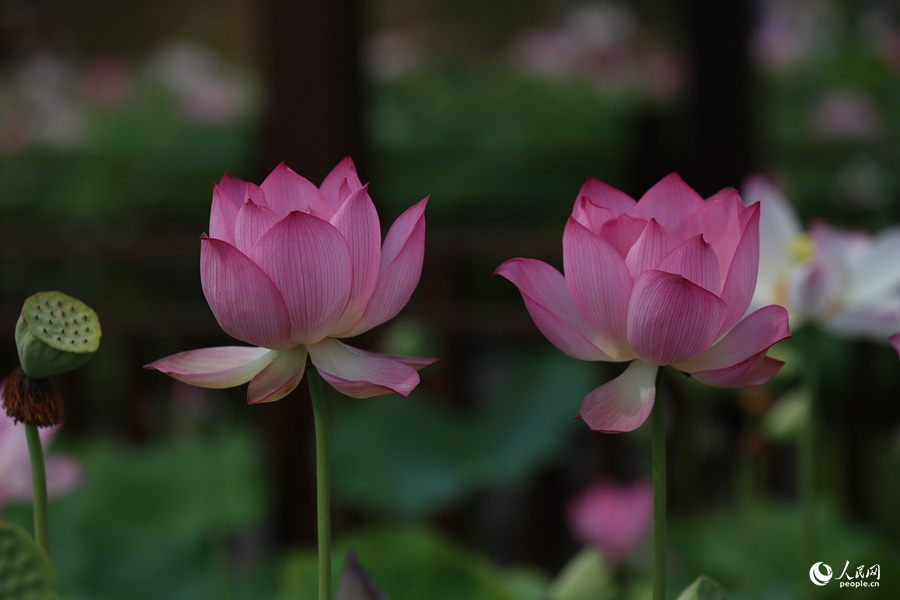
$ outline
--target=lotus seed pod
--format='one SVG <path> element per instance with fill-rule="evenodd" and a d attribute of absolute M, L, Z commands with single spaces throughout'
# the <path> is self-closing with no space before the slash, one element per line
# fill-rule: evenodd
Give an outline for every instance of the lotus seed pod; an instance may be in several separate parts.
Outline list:
<path fill-rule="evenodd" d="M 0 598 L 7 600 L 54 600 L 58 597 L 55 572 L 49 558 L 22 529 L 9 523 L 0 523 Z"/>
<path fill-rule="evenodd" d="M 26 299 L 17 323 L 15 337 L 22 370 L 31 378 L 40 379 L 75 369 L 88 361 L 99 346 L 101 331 L 100 324 L 95 312 L 81 301 L 57 291 L 38 293 Z"/>

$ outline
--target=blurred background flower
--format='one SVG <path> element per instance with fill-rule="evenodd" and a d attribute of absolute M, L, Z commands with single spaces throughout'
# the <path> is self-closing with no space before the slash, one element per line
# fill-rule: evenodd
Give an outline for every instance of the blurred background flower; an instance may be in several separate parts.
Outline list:
<path fill-rule="evenodd" d="M 611 480 L 600 480 L 581 491 L 568 504 L 568 520 L 572 533 L 579 542 L 601 551 L 613 566 L 620 566 L 633 556 L 643 543 L 648 542 L 653 521 L 652 488 L 648 482 L 640 481 L 624 484 Z"/>

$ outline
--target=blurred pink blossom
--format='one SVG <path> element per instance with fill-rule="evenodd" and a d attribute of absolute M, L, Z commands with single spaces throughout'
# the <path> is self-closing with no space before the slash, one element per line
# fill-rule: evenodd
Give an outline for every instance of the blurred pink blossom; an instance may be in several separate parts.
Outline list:
<path fill-rule="evenodd" d="M 882 117 L 871 98 L 861 93 L 850 91 L 834 91 L 822 96 L 812 111 L 813 125 L 820 134 L 829 138 L 852 139 L 874 139 L 883 133 L 885 126 Z"/>
<path fill-rule="evenodd" d="M 123 61 L 115 58 L 110 57 L 98 59 L 90 63 L 81 75 L 80 86 L 82 94 L 88 99 L 96 104 L 107 107 L 117 106 L 129 99 L 134 90 L 134 74 L 130 66 Z"/>
<path fill-rule="evenodd" d="M 753 33 L 751 45 L 757 63 L 765 69 L 772 71 L 784 71 L 811 60 L 830 56 L 835 50 L 841 21 L 833 5 L 815 0 L 769 0 L 758 3 L 758 25 Z"/>
<path fill-rule="evenodd" d="M 533 29 L 526 31 L 513 41 L 508 52 L 511 62 L 524 71 L 538 76 L 557 79 L 570 78 L 582 78 L 593 83 L 603 93 L 635 93 L 659 99 L 675 97 L 686 87 L 687 70 L 680 56 L 641 25 L 636 13 L 627 5 L 616 2 L 598 2 L 574 7 L 565 14 L 558 26 Z"/>
<path fill-rule="evenodd" d="M 29 502 L 32 497 L 32 479 L 30 461 L 24 424 L 16 423 L 0 407 L 0 507 L 12 502 Z M 45 461 L 48 495 L 55 496 L 66 494 L 79 486 L 82 480 L 82 471 L 78 462 L 72 457 L 62 454 L 45 454 Z M 46 448 L 59 430 L 59 426 L 39 429 L 39 434 L 46 453 Z M 0 397 L 6 383 L 4 379 L 0 384 Z"/>
<path fill-rule="evenodd" d="M 37 143 L 60 147 L 70 147 L 83 141 L 87 133 L 88 121 L 84 105 L 76 92 L 77 71 L 71 61 L 52 53 L 38 53 L 18 64 L 12 70 L 10 80 L 3 91 L 4 127 L 12 124 L 16 132 L 14 135 L 3 134 L 3 148 L 10 151 L 25 145 Z"/>
<path fill-rule="evenodd" d="M 172 42 L 159 47 L 148 63 L 149 76 L 171 94 L 179 110 L 186 119 L 201 124 L 213 125 L 225 123 L 244 117 L 252 110 L 254 103 L 250 87 L 212 50 L 197 44 L 186 42 Z"/>
<path fill-rule="evenodd" d="M 639 481 L 629 484 L 622 484 L 612 481 L 602 480 L 594 483 L 576 496 L 568 505 L 568 519 L 570 528 L 575 538 L 582 544 L 596 548 L 615 566 L 622 565 L 645 539 L 652 526 L 652 488 L 647 481 Z"/>

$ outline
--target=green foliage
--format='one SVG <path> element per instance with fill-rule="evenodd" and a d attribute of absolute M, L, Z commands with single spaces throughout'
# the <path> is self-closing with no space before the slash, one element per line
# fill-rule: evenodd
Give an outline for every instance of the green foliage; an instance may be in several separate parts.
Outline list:
<path fill-rule="evenodd" d="M 351 550 L 368 574 L 390 600 L 516 600 L 538 600 L 545 583 L 533 573 L 506 572 L 493 566 L 484 558 L 428 530 L 414 528 L 384 529 L 378 528 L 357 533 L 345 538 L 335 545 L 334 561 L 342 565 Z M 282 566 L 281 586 L 276 600 L 316 597 L 317 582 L 315 554 L 300 552 L 287 557 Z"/>
<path fill-rule="evenodd" d="M 51 550 L 61 587 L 78 600 L 124 599 L 133 600 L 203 600 L 207 598 L 254 599 L 262 597 L 250 570 L 246 575 L 229 570 L 228 543 L 236 536 L 258 526 L 268 504 L 257 441 L 244 430 L 222 429 L 206 438 L 167 439 L 141 448 L 112 443 L 96 443 L 71 449 L 81 462 L 85 473 L 84 485 L 72 494 L 52 501 L 49 509 Z M 30 509 L 9 512 L 9 517 L 24 523 L 30 518 Z"/>
<path fill-rule="evenodd" d="M 554 581 L 548 595 L 548 600 L 612 600 L 616 598 L 616 587 L 612 570 L 601 554 L 594 550 L 588 548 L 583 550 L 572 559 Z"/>
<path fill-rule="evenodd" d="M 679 595 L 677 600 L 730 600 L 730 598 L 720 584 L 705 576 L 700 576 L 687 588 Z"/>
<path fill-rule="evenodd" d="M 335 493 L 337 500 L 383 514 L 406 516 L 424 516 L 451 505 L 475 490 L 489 486 L 518 485 L 563 451 L 573 432 L 583 425 L 574 418 L 583 396 L 592 388 L 595 365 L 570 359 L 554 350 L 522 363 L 506 389 L 485 408 L 469 416 L 452 413 L 418 395 L 410 399 L 388 397 L 372 402 L 355 402 L 343 405 L 332 420 L 333 457 Z"/>
<path fill-rule="evenodd" d="M 683 589 L 698 572 L 706 573 L 724 586 L 736 600 L 758 598 L 769 600 L 790 600 L 803 597 L 812 585 L 808 575 L 811 563 L 807 561 L 801 537 L 801 516 L 797 505 L 759 502 L 742 506 L 740 510 L 707 511 L 694 517 L 670 520 L 669 535 L 670 552 L 678 558 L 678 568 L 671 571 L 670 588 Z M 820 503 L 815 512 L 817 559 L 839 568 L 837 575 L 847 560 L 854 566 L 881 564 L 881 581 L 896 581 L 900 574 L 894 557 L 897 552 L 889 539 L 877 532 L 849 523 L 832 504 Z M 848 592 L 835 585 L 816 590 L 816 598 L 841 598 Z M 854 589 L 853 597 L 878 598 L 885 589 Z"/>
<path fill-rule="evenodd" d="M 375 198 L 387 200 L 393 209 L 408 206 L 410 199 L 433 194 L 428 213 L 444 222 L 501 219 L 508 225 L 517 222 L 536 223 L 551 216 L 562 222 L 587 176 L 603 177 L 611 185 L 618 183 L 634 140 L 629 128 L 641 104 L 626 97 L 601 96 L 586 82 L 560 81 L 548 86 L 545 81 L 497 67 L 474 68 L 436 68 L 412 73 L 398 80 L 375 87 L 368 119 L 373 140 L 379 151 L 378 172 L 372 191 Z"/>
<path fill-rule="evenodd" d="M 57 599 L 56 582 L 53 566 L 47 556 L 20 527 L 7 523 L 0 522 L 0 598 L 7 600 L 53 600 Z"/>

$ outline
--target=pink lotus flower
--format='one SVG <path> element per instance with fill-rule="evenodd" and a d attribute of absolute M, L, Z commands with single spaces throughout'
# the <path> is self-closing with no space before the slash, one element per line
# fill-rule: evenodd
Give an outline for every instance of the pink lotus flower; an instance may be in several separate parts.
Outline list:
<path fill-rule="evenodd" d="M 30 502 L 33 497 L 32 474 L 25 428 L 24 424 L 17 423 L 0 408 L 0 506 L 13 502 Z M 82 480 L 82 471 L 78 462 L 72 457 L 62 454 L 50 454 L 45 457 L 45 465 L 48 493 L 51 497 L 65 494 L 79 486 Z M 46 448 L 58 432 L 59 426 L 43 427 L 38 430 L 42 445 Z M 0 382 L 0 398 L 5 387 L 6 379 Z"/>
<path fill-rule="evenodd" d="M 755 386 L 767 382 L 783 363 L 765 356 L 770 346 L 790 335 L 785 308 L 769 305 L 742 319 L 753 295 L 759 259 L 759 206 L 744 207 L 736 190 L 724 190 L 705 201 L 674 173 L 660 181 L 637 202 L 625 194 L 591 177 L 581 189 L 563 236 L 564 276 L 545 262 L 519 258 L 504 262 L 496 272 L 516 284 L 534 321 L 547 338 L 562 351 L 578 359 L 621 362 L 632 361 L 622 375 L 591 392 L 582 403 L 580 415 L 593 430 L 619 432 L 634 430 L 648 418 L 655 398 L 655 378 L 660 365 L 670 365 L 712 385 L 727 387 Z"/>
<path fill-rule="evenodd" d="M 626 485 L 608 481 L 598 481 L 577 495 L 569 504 L 567 513 L 570 528 L 575 538 L 581 543 L 601 551 L 612 565 L 622 565 L 645 538 L 650 530 L 653 516 L 653 495 L 651 487 L 647 482 L 639 481 Z"/>
<path fill-rule="evenodd" d="M 214 187 L 209 234 L 201 236 L 201 279 L 204 295 L 224 332 L 256 347 L 228 346 L 182 352 L 147 365 L 184 382 L 201 387 L 226 388 L 249 382 L 248 400 L 251 404 L 278 400 L 290 393 L 301 382 L 308 356 L 323 378 L 345 395 L 361 398 L 397 392 L 405 397 L 420 382 L 416 370 L 436 360 L 371 353 L 344 344 L 340 339 L 356 336 L 394 317 L 407 303 L 420 277 L 424 251 L 426 198 L 403 213 L 390 228 L 382 247 L 379 220 L 367 186 L 361 185 L 350 157 L 338 164 L 318 188 L 282 163 L 258 186 L 227 175 Z"/>

